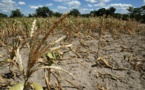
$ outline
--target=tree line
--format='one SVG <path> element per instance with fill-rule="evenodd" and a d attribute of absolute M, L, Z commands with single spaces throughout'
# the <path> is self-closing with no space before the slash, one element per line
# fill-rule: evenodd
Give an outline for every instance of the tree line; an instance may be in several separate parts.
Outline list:
<path fill-rule="evenodd" d="M 78 11 L 80 10 L 75 9 L 71 10 L 69 14 L 69 16 L 79 17 L 77 16 L 86 17 L 96 17 L 103 16 L 107 18 L 109 16 L 120 19 L 127 20 L 129 18 L 135 19 L 136 21 L 143 22 L 145 23 L 145 5 L 137 8 L 131 7 L 130 6 L 127 10 L 130 12 L 126 14 L 115 13 L 116 9 L 117 8 L 111 7 L 109 9 L 101 8 L 97 10 L 92 11 L 91 10 L 89 14 L 82 14 Z M 63 14 L 59 12 L 54 12 L 47 7 L 43 6 L 44 7 L 40 7 L 36 9 L 34 14 L 29 14 L 27 17 L 52 17 L 52 16 L 59 17 Z M 24 14 L 23 15 L 19 9 L 17 9 L 12 11 L 11 12 L 11 13 L 9 17 L 12 18 L 17 17 L 25 17 Z M 0 13 L 0 17 L 8 17 L 6 14 Z"/>

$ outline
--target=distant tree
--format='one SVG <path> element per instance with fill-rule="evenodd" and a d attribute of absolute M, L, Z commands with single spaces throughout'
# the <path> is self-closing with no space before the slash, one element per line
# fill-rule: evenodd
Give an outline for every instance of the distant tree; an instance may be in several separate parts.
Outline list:
<path fill-rule="evenodd" d="M 122 14 L 121 18 L 123 19 L 121 20 L 128 20 L 129 19 L 129 15 L 127 14 Z"/>
<path fill-rule="evenodd" d="M 145 23 L 145 5 L 141 7 L 142 13 L 141 12 L 142 18 L 141 22 Z"/>
<path fill-rule="evenodd" d="M 7 17 L 8 17 L 6 14 L 0 13 L 0 18 Z"/>
<path fill-rule="evenodd" d="M 23 17 L 24 15 L 19 11 L 21 10 L 18 9 L 11 11 L 11 13 L 10 17 Z"/>
<path fill-rule="evenodd" d="M 79 10 L 75 9 L 74 9 L 72 10 L 71 10 L 69 15 L 76 16 L 74 17 L 80 16 L 80 14 Z"/>
<path fill-rule="evenodd" d="M 129 14 L 132 14 L 134 9 L 134 8 L 130 6 L 130 8 L 129 6 L 127 10 L 129 11 Z"/>
<path fill-rule="evenodd" d="M 122 18 L 122 14 L 118 13 L 116 13 L 112 16 L 115 18 L 120 19 Z"/>
<path fill-rule="evenodd" d="M 94 16 L 93 17 L 97 16 L 97 11 L 91 11 L 90 14 L 90 16 Z"/>
<path fill-rule="evenodd" d="M 106 9 L 104 8 L 100 8 L 97 12 L 97 16 L 101 16 L 106 15 Z"/>
<path fill-rule="evenodd" d="M 34 16 L 31 14 L 28 15 L 29 18 Z"/>
<path fill-rule="evenodd" d="M 106 18 L 108 15 L 113 16 L 116 10 L 116 8 L 112 7 L 110 7 L 110 8 L 106 10 Z"/>
<path fill-rule="evenodd" d="M 29 19 L 30 18 L 33 17 L 37 17 L 36 13 L 31 13 L 33 14 L 28 14 Z"/>
<path fill-rule="evenodd" d="M 89 14 L 81 14 L 82 17 L 89 17 L 91 15 Z"/>
<path fill-rule="evenodd" d="M 136 19 L 138 21 L 140 21 L 142 17 L 142 8 L 136 8 L 130 7 L 127 9 L 129 12 L 130 17 Z"/>
<path fill-rule="evenodd" d="M 39 17 L 46 17 L 50 16 L 50 18 L 53 14 L 53 10 L 52 12 L 48 7 L 43 6 L 45 7 L 40 7 L 36 9 L 36 15 Z"/>
<path fill-rule="evenodd" d="M 110 7 L 109 9 L 101 8 L 96 11 L 97 10 L 93 11 L 90 12 L 90 16 L 101 16 L 105 15 L 107 18 L 108 15 L 113 16 L 116 10 L 114 7 Z"/>
<path fill-rule="evenodd" d="M 130 15 L 126 14 L 114 13 L 113 17 L 118 19 L 127 20 L 128 20 L 129 16 Z"/>
<path fill-rule="evenodd" d="M 60 17 L 62 14 L 63 13 L 55 12 L 53 15 L 56 17 Z"/>

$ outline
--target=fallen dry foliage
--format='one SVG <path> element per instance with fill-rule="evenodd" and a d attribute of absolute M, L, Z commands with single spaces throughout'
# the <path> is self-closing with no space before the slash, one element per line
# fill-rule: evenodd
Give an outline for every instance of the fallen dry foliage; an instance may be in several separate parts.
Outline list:
<path fill-rule="evenodd" d="M 115 88 L 120 89 L 131 89 L 131 85 L 131 83 L 124 79 L 128 78 L 133 82 L 132 78 L 136 78 L 136 80 L 141 80 L 138 82 L 143 82 L 143 84 L 136 88 L 137 83 L 134 82 L 136 85 L 132 86 L 132 87 L 136 89 L 140 89 L 144 88 L 144 71 L 145 46 L 143 45 L 144 41 L 140 40 L 144 38 L 142 34 L 141 37 L 139 33 L 144 31 L 140 28 L 138 23 L 130 19 L 127 21 L 120 20 L 109 17 L 108 18 L 100 17 L 91 17 L 87 18 L 77 17 L 67 17 L 67 13 L 58 18 L 54 17 L 50 18 L 32 18 L 0 19 L 0 50 L 0 64 L 4 71 L 0 71 L 0 88 L 6 90 L 10 88 L 10 90 L 14 90 L 16 88 L 24 90 L 29 90 L 30 88 L 36 90 L 53 90 L 76 90 L 114 90 Z M 129 73 L 136 74 L 133 76 Z M 142 53 L 138 55 L 139 51 Z M 138 38 L 139 35 L 141 38 Z"/>

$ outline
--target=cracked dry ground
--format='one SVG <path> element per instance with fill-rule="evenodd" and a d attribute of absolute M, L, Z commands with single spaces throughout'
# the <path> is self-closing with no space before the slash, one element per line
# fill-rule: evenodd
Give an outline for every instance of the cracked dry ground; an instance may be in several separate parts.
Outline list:
<path fill-rule="evenodd" d="M 68 61 L 66 65 L 60 65 L 64 68 L 74 74 L 75 79 L 74 77 L 72 80 L 73 81 L 83 89 L 81 90 L 144 90 L 145 88 L 145 36 L 143 35 L 138 34 L 134 35 L 130 35 L 122 34 L 119 39 L 114 40 L 109 33 L 106 32 L 102 37 L 100 50 L 98 50 L 98 39 L 82 39 L 80 43 L 80 41 L 73 41 L 75 50 L 81 58 L 76 58 L 82 65 L 79 64 L 74 61 Z M 65 56 L 69 57 L 77 57 L 72 53 L 70 51 L 69 56 L 67 55 Z M 68 90 L 75 90 L 73 89 L 65 89 Z M 98 53 L 99 51 L 99 55 L 98 57 Z"/>
<path fill-rule="evenodd" d="M 59 66 L 73 74 L 73 77 L 70 76 L 65 74 L 66 73 L 61 73 L 63 77 L 64 78 L 71 81 L 79 87 L 79 90 L 144 90 L 145 88 L 145 34 L 143 35 L 139 33 L 133 35 L 121 34 L 119 38 L 115 40 L 112 37 L 110 33 L 106 32 L 102 35 L 101 42 L 101 46 L 99 50 L 98 49 L 98 42 L 99 36 L 98 38 L 98 33 L 93 33 L 94 38 L 88 37 L 84 35 L 81 38 L 75 37 L 66 42 L 68 42 L 73 44 L 73 48 L 72 46 L 73 51 L 67 50 L 63 50 L 64 54 L 64 59 L 68 59 L 61 62 L 58 62 L 58 66 Z M 33 81 L 40 83 L 45 86 L 45 85 L 42 73 L 44 72 L 41 70 L 37 72 L 36 72 L 31 79 Z M 64 89 L 65 90 L 78 90 L 76 87 L 72 86 L 66 82 L 62 81 Z M 21 53 L 24 61 L 28 59 L 26 58 L 28 54 L 27 49 L 23 49 Z M 6 68 L 0 68 L 0 73 L 8 73 L 8 69 L 7 71 Z M 4 51 L 3 47 L 0 49 Z"/>

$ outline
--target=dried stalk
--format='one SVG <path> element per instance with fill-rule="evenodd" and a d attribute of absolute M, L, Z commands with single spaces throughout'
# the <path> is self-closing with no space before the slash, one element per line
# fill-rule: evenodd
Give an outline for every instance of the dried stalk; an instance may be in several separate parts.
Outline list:
<path fill-rule="evenodd" d="M 39 51 L 39 50 L 43 44 L 47 39 L 50 34 L 54 31 L 56 27 L 58 27 L 59 24 L 67 17 L 68 13 L 67 13 L 63 15 L 62 15 L 60 19 L 54 23 L 52 27 L 50 29 L 48 33 L 46 34 L 38 45 L 38 47 L 37 45 L 35 50 L 31 49 L 30 51 L 28 63 L 27 76 L 28 79 L 31 75 L 30 72 L 31 74 L 31 70 L 32 68 L 38 60 L 38 59 L 41 55 L 39 52 L 41 52 L 41 50 Z M 26 80 L 27 82 L 27 79 Z"/>

